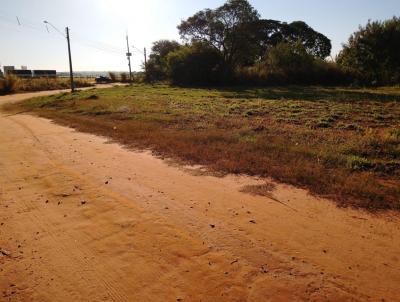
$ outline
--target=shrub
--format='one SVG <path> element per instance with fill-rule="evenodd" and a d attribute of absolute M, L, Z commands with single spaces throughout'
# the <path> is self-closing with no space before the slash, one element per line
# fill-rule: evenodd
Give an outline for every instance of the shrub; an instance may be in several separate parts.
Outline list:
<path fill-rule="evenodd" d="M 153 43 L 152 50 L 150 57 L 147 63 L 144 67 L 145 71 L 145 81 L 151 83 L 157 81 L 161 81 L 166 80 L 168 76 L 167 71 L 167 58 L 168 54 L 177 50 L 182 46 L 176 41 L 172 40 L 160 40 Z"/>
<path fill-rule="evenodd" d="M 153 82 L 165 80 L 167 76 L 165 71 L 162 65 L 158 64 L 155 60 L 149 60 L 146 65 L 145 80 L 148 83 L 153 83 Z"/>
<path fill-rule="evenodd" d="M 3 94 L 13 93 L 13 92 L 17 91 L 20 81 L 20 80 L 17 76 L 13 75 L 8 75 L 5 77 L 0 79 L 0 93 Z"/>
<path fill-rule="evenodd" d="M 347 160 L 347 168 L 351 169 L 352 170 L 368 170 L 374 167 L 374 165 L 372 162 L 365 158 L 357 156 L 350 156 Z"/>
<path fill-rule="evenodd" d="M 338 56 L 337 61 L 339 64 L 353 73 L 361 84 L 376 85 L 395 85 L 400 83 L 400 18 L 394 17 L 392 19 L 382 22 L 368 22 L 365 27 L 360 27 L 358 31 L 352 34 L 348 42 Z"/>
<path fill-rule="evenodd" d="M 219 51 L 204 43 L 197 42 L 192 44 L 191 46 L 185 46 L 176 51 L 170 53 L 167 57 L 167 67 L 169 76 L 173 84 L 181 84 L 185 85 L 200 84 L 215 84 L 219 82 L 222 76 L 223 59 Z"/>
<path fill-rule="evenodd" d="M 117 77 L 115 73 L 113 72 L 109 72 L 108 75 L 109 73 L 109 78 L 110 78 L 112 82 L 116 82 L 117 81 Z"/>
<path fill-rule="evenodd" d="M 308 73 L 313 68 L 314 58 L 312 55 L 308 54 L 306 50 L 299 41 L 293 44 L 291 43 L 280 43 L 269 51 L 267 57 L 267 61 L 266 63 L 273 73 L 283 74 L 292 78 L 302 78 L 304 73 Z"/>
<path fill-rule="evenodd" d="M 351 79 L 350 75 L 333 62 L 328 62 L 309 54 L 301 43 L 280 43 L 276 46 L 271 48 L 268 52 L 264 61 L 250 67 L 238 68 L 235 73 L 236 81 L 245 84 L 259 84 L 257 85 L 274 84 L 278 85 L 287 84 L 315 84 L 334 85 L 350 83 Z"/>
<path fill-rule="evenodd" d="M 123 72 L 123 73 L 120 74 L 120 79 L 122 83 L 126 83 L 130 81 L 129 80 L 128 74 Z"/>

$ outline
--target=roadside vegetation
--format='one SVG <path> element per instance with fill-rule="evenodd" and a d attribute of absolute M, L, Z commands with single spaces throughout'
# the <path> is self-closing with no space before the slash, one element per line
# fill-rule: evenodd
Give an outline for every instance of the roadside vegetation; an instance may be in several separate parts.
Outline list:
<path fill-rule="evenodd" d="M 189 163 L 205 165 L 211 170 L 228 173 L 239 173 L 271 177 L 279 181 L 307 188 L 314 193 L 332 198 L 342 206 L 354 206 L 372 210 L 385 209 L 400 210 L 400 88 L 361 89 L 293 86 L 261 88 L 180 88 L 163 85 L 134 85 L 101 90 L 91 90 L 32 99 L 19 104 L 8 105 L 6 109 L 17 111 L 31 111 L 82 131 L 104 135 L 129 147 L 152 150 L 157 154 Z"/>
<path fill-rule="evenodd" d="M 19 78 L 13 75 L 8 75 L 5 77 L 0 79 L 0 95 L 11 94 L 9 93 L 27 92 L 42 91 L 49 90 L 66 89 L 70 87 L 70 82 L 69 78 L 33 78 L 27 79 Z M 80 79 L 78 78 L 73 80 L 76 88 L 87 87 L 93 86 L 93 81 L 86 79 Z"/>
<path fill-rule="evenodd" d="M 147 82 L 166 81 L 176 85 L 284 85 L 293 84 L 302 85 L 391 86 L 400 84 L 400 20 L 397 16 L 385 21 L 370 21 L 366 26 L 362 26 L 349 38 L 348 42 L 336 58 L 331 57 L 332 44 L 329 38 L 302 21 L 296 21 L 289 23 L 277 20 L 263 19 L 255 8 L 246 0 L 228 0 L 225 4 L 214 9 L 206 9 L 196 13 L 179 24 L 178 28 L 183 44 L 176 41 L 162 40 L 154 42 L 150 56 L 145 68 L 145 78 Z"/>
<path fill-rule="evenodd" d="M 109 78 L 111 83 L 117 83 L 115 82 L 125 83 L 129 83 L 129 77 L 128 73 L 124 72 L 117 73 L 115 72 L 109 72 L 108 74 L 108 78 Z"/>

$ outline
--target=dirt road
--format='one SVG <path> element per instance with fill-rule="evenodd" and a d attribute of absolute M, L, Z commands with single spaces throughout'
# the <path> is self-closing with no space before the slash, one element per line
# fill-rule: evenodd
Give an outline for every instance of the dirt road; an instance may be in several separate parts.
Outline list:
<path fill-rule="evenodd" d="M 69 128 L 58 126 L 47 120 L 22 114 L 11 116 L 0 112 L 0 301 L 400 301 L 400 220 L 396 215 L 387 213 L 384 218 L 349 209 L 339 209 L 331 202 L 310 196 L 304 190 L 278 184 L 272 198 L 253 196 L 239 191 L 245 186 L 260 183 L 257 179 L 231 176 L 220 178 L 212 176 L 198 176 L 194 168 L 173 166 L 146 153 L 129 151 L 100 137 L 76 132 Z M 0 98 L 0 104 L 33 96 L 26 94 Z"/>

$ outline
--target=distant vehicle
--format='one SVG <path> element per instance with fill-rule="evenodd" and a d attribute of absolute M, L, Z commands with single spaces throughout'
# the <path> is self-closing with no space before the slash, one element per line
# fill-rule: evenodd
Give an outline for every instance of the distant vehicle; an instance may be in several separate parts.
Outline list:
<path fill-rule="evenodd" d="M 109 77 L 103 76 L 98 76 L 100 77 L 96 77 L 95 80 L 97 84 L 107 83 L 111 83 L 112 81 Z"/>

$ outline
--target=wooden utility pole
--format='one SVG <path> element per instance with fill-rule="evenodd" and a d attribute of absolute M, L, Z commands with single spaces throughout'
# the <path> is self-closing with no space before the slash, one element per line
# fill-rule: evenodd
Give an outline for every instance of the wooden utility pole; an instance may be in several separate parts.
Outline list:
<path fill-rule="evenodd" d="M 70 28 L 66 27 L 66 37 L 68 45 L 69 62 L 70 72 L 70 78 L 71 92 L 73 92 L 75 91 L 74 84 L 73 72 L 72 61 L 71 49 L 70 44 L 70 40 L 69 29 Z"/>
<path fill-rule="evenodd" d="M 75 91 L 73 74 L 72 61 L 71 49 L 70 42 L 69 28 L 67 26 L 66 29 L 66 35 L 65 35 L 56 27 L 51 23 L 47 21 L 42 21 L 46 24 L 46 28 L 49 33 L 47 25 L 49 25 L 53 28 L 61 35 L 65 38 L 67 39 L 68 49 L 69 62 L 70 76 L 70 82 L 71 92 L 73 92 Z"/>
<path fill-rule="evenodd" d="M 147 71 L 147 57 L 146 48 L 144 48 L 144 67 L 146 73 Z"/>
<path fill-rule="evenodd" d="M 127 47 L 127 54 L 126 54 L 128 61 L 129 71 L 129 75 L 130 83 L 132 82 L 132 78 L 131 63 L 131 59 L 132 53 L 130 53 L 129 44 L 129 40 L 128 35 L 126 35 Z"/>

